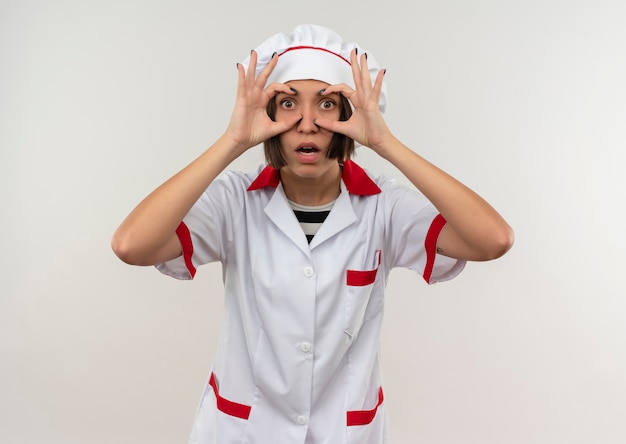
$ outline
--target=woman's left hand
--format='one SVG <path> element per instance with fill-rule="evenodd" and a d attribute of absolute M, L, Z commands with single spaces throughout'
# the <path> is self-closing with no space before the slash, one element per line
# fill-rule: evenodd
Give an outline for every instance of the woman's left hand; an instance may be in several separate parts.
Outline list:
<path fill-rule="evenodd" d="M 350 56 L 355 89 L 345 84 L 338 84 L 327 87 L 323 94 L 340 93 L 350 101 L 354 108 L 352 116 L 346 121 L 337 121 L 326 119 L 317 119 L 315 124 L 330 131 L 343 134 L 353 139 L 360 144 L 369 147 L 381 155 L 388 141 L 394 137 L 388 128 L 379 107 L 379 102 L 385 70 L 380 70 L 373 84 L 372 83 L 367 63 L 366 55 L 357 56 L 356 50 L 353 50 Z"/>

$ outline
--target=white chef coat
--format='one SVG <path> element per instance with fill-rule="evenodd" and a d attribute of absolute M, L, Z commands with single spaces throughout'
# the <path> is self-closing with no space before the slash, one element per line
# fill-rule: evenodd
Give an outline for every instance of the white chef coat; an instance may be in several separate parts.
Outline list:
<path fill-rule="evenodd" d="M 380 444 L 387 442 L 385 408 L 378 354 L 383 314 L 384 289 L 389 272 L 393 267 L 407 267 L 419 273 L 430 283 L 451 279 L 463 269 L 466 262 L 436 255 L 436 240 L 445 220 L 424 196 L 385 177 L 373 179 L 352 160 L 343 164 L 341 192 L 326 220 L 309 244 L 284 194 L 277 169 L 261 166 L 256 174 L 229 172 L 213 182 L 186 216 L 177 231 L 183 247 L 183 256 L 156 266 L 160 271 L 180 279 L 191 279 L 199 265 L 214 261 L 222 262 L 225 291 L 225 317 L 212 370 L 198 408 L 190 441 L 194 444 L 257 443 L 283 444 L 316 443 Z"/>

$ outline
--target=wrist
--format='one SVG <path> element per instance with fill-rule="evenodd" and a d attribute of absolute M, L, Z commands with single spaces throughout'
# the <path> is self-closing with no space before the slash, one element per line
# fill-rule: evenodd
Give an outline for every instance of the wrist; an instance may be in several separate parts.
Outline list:
<path fill-rule="evenodd" d="M 216 145 L 219 145 L 234 156 L 233 159 L 238 157 L 249 149 L 253 146 L 247 141 L 242 140 L 231 133 L 227 131 L 220 136 L 216 142 Z"/>
<path fill-rule="evenodd" d="M 396 152 L 404 146 L 396 137 L 390 133 L 385 137 L 381 138 L 379 142 L 371 145 L 370 148 L 380 156 L 386 160 L 391 161 L 391 159 Z"/>

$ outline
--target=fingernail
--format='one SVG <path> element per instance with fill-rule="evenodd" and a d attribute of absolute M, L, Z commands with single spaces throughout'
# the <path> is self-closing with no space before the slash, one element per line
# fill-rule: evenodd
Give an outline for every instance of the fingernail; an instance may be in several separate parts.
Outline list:
<path fill-rule="evenodd" d="M 355 48 L 355 54 L 359 55 L 358 54 L 358 48 Z"/>
<path fill-rule="evenodd" d="M 367 53 L 364 53 L 365 58 L 367 61 L 368 57 Z"/>
<path fill-rule="evenodd" d="M 273 59 L 277 54 L 278 53 L 274 52 L 273 53 L 271 57 Z"/>
<path fill-rule="evenodd" d="M 387 69 L 383 69 L 383 75 L 385 75 L 387 73 Z"/>
<path fill-rule="evenodd" d="M 319 90 L 317 94 L 319 95 L 323 95 L 325 93 L 326 89 L 327 88 L 324 88 L 320 90 L 320 92 Z"/>
<path fill-rule="evenodd" d="M 237 63 L 236 66 L 238 70 L 240 63 Z"/>
<path fill-rule="evenodd" d="M 251 54 L 255 51 L 254 50 L 253 48 L 250 52 L 250 55 L 253 55 Z"/>
<path fill-rule="evenodd" d="M 291 87 L 290 86 L 290 90 L 295 94 L 297 94 L 297 90 L 295 88 Z"/>

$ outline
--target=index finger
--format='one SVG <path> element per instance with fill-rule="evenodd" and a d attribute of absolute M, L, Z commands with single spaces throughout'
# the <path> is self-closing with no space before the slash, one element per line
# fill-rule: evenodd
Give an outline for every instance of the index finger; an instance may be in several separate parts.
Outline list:
<path fill-rule="evenodd" d="M 276 51 L 273 53 L 270 59 L 262 70 L 255 79 L 256 72 L 256 68 L 258 60 L 258 55 L 254 49 L 251 53 L 250 62 L 251 69 L 254 62 L 254 71 L 249 71 L 248 75 L 252 76 L 257 84 L 261 83 L 260 87 L 265 87 L 268 80 L 277 63 L 278 59 Z"/>
<path fill-rule="evenodd" d="M 338 93 L 344 96 L 345 98 L 350 99 L 355 92 L 355 90 L 345 83 L 337 84 L 330 85 L 325 88 L 319 92 L 320 95 L 325 96 L 330 95 L 328 94 Z"/>
<path fill-rule="evenodd" d="M 350 53 L 350 58 L 352 74 L 355 85 L 355 90 L 361 90 L 362 84 L 361 71 L 358 58 L 358 52 L 356 48 Z"/>

